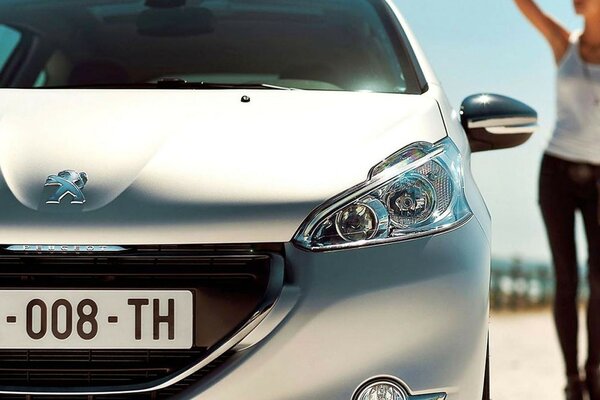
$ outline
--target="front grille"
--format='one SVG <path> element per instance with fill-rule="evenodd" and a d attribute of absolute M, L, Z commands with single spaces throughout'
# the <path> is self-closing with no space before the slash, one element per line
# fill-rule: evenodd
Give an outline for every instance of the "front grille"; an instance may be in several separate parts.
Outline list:
<path fill-rule="evenodd" d="M 171 378 L 201 361 L 222 341 L 242 326 L 265 300 L 271 274 L 270 255 L 252 253 L 248 248 L 237 249 L 227 248 L 213 249 L 173 246 L 168 247 L 139 247 L 124 253 L 95 255 L 87 254 L 22 254 L 0 253 L 0 289 L 40 290 L 77 289 L 168 289 L 193 291 L 195 316 L 194 345 L 190 350 L 76 350 L 2 349 L 0 344 L 0 391 L 46 391 L 50 388 L 81 391 L 103 389 L 110 391 L 125 390 L 132 385 L 152 387 L 152 382 Z M 191 376 L 163 390 L 139 394 L 88 396 L 68 396 L 90 400 L 111 399 L 160 399 L 167 398 L 187 388 L 224 363 L 231 353 L 226 353 Z M 0 397 L 20 399 L 54 398 L 50 396 L 7 395 Z"/>
<path fill-rule="evenodd" d="M 0 394 L 0 399 L 5 400 L 78 400 L 166 400 L 184 391 L 226 363 L 235 353 L 231 351 L 224 354 L 203 368 L 184 379 L 166 388 L 142 393 L 86 395 L 39 395 L 17 394 Z"/>
<path fill-rule="evenodd" d="M 52 386 L 57 387 L 79 386 L 83 383 L 90 386 L 110 386 L 116 383 L 125 384 L 137 384 L 160 378 L 178 371 L 197 360 L 205 353 L 206 349 L 197 348 L 189 350 L 37 350 L 0 350 L 0 385 L 9 386 Z"/>

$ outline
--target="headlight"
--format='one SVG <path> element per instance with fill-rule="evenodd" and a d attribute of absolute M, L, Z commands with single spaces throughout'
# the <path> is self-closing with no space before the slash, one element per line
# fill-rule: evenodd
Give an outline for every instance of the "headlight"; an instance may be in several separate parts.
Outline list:
<path fill-rule="evenodd" d="M 419 142 L 402 149 L 371 169 L 367 180 L 330 200 L 312 212 L 295 235 L 294 240 L 299 246 L 312 250 L 326 250 L 368 245 L 407 239 L 439 232 L 452 228 L 466 221 L 471 215 L 464 193 L 461 156 L 453 142 L 448 137 L 434 145 L 426 142 Z"/>

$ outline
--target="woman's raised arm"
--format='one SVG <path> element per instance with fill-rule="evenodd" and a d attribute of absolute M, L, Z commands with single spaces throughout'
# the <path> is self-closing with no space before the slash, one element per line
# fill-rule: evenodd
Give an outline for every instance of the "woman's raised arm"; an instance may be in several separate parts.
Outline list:
<path fill-rule="evenodd" d="M 513 0 L 521 11 L 527 18 L 543 35 L 549 43 L 553 51 L 557 64 L 563 58 L 569 46 L 569 32 L 560 24 L 541 10 L 534 0 Z"/>

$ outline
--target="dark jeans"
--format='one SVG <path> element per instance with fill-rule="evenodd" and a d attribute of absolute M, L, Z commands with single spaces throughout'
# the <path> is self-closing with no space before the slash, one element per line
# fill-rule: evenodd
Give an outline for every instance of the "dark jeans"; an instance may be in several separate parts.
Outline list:
<path fill-rule="evenodd" d="M 578 209 L 583 217 L 587 239 L 589 259 L 588 263 L 589 267 L 588 278 L 590 290 L 587 317 L 588 340 L 589 344 L 587 369 L 600 366 L 600 235 L 598 185 L 600 167 L 570 162 L 545 154 L 542 164 L 539 186 L 539 199 L 553 258 L 556 281 L 556 292 L 554 306 L 554 317 L 568 376 L 578 374 L 577 351 L 578 314 L 577 309 L 578 277 L 575 237 L 575 214 Z"/>

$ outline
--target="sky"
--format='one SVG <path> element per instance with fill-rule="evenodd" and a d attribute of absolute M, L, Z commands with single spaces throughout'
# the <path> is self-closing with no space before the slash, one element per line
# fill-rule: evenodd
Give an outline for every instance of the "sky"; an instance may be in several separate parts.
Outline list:
<path fill-rule="evenodd" d="M 473 154 L 472 170 L 493 217 L 493 256 L 504 258 L 518 257 L 522 259 L 546 262 L 551 259 L 537 200 L 537 184 L 541 157 L 550 138 L 555 121 L 555 65 L 551 51 L 545 40 L 524 18 L 511 0 L 394 0 L 415 34 L 453 105 L 458 109 L 463 99 L 469 95 L 482 92 L 504 94 L 525 102 L 538 111 L 540 128 L 529 142 L 519 148 Z M 583 21 L 573 13 L 572 0 L 539 0 L 538 4 L 570 30 L 582 29 Z M 580 261 L 586 261 L 587 248 L 580 221 L 578 221 L 578 246 Z"/>

